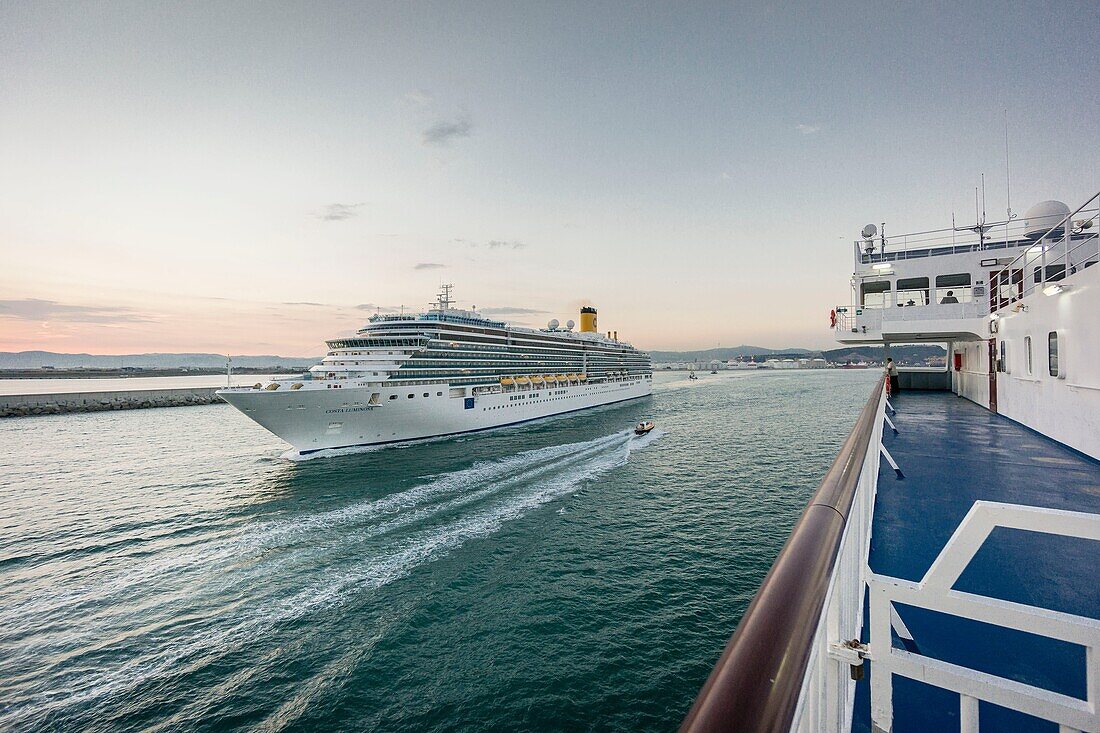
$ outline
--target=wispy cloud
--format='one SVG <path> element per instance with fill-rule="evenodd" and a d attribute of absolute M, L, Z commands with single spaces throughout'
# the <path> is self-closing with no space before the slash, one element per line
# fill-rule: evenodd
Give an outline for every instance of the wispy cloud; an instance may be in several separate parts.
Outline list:
<path fill-rule="evenodd" d="M 430 126 L 422 132 L 423 144 L 437 146 L 448 146 L 454 139 L 469 137 L 472 133 L 472 124 L 468 118 L 458 118 L 451 120 L 439 120 Z"/>
<path fill-rule="evenodd" d="M 817 133 L 822 129 L 820 125 L 816 125 L 801 123 L 796 125 L 795 129 L 804 135 L 811 135 Z"/>
<path fill-rule="evenodd" d="M 482 314 L 489 315 L 511 315 L 515 316 L 524 315 L 536 315 L 549 313 L 547 311 L 527 308 L 506 306 L 500 307 L 491 307 L 478 309 Z"/>
<path fill-rule="evenodd" d="M 437 263 L 425 262 L 427 263 L 420 263 L 416 264 L 413 268 L 415 270 L 430 270 L 441 269 L 445 268 L 445 264 Z"/>
<path fill-rule="evenodd" d="M 434 101 L 433 95 L 424 90 L 414 90 L 404 94 L 404 100 L 411 105 L 416 107 L 423 108 L 431 106 Z"/>
<path fill-rule="evenodd" d="M 332 203 L 312 213 L 313 216 L 324 221 L 342 221 L 353 217 L 358 214 L 358 209 L 364 205 L 363 203 L 350 204 Z"/>
<path fill-rule="evenodd" d="M 21 320 L 84 323 L 98 323 L 153 322 L 152 318 L 125 307 L 70 305 L 51 300 L 33 299 L 20 299 L 18 300 L 0 300 L 0 317 L 5 316 Z"/>
<path fill-rule="evenodd" d="M 396 312 L 400 309 L 398 307 L 381 305 L 370 303 L 363 304 L 355 305 L 356 309 L 365 311 L 389 313 L 390 312 Z"/>
<path fill-rule="evenodd" d="M 282 302 L 282 305 L 293 306 L 301 306 L 322 307 L 326 307 L 326 304 L 313 302 Z"/>
<path fill-rule="evenodd" d="M 524 248 L 527 246 L 524 242 L 516 240 L 490 240 L 483 245 L 490 250 L 503 249 L 511 249 L 515 250 Z M 450 242 L 474 248 L 481 246 L 478 242 L 461 238 L 453 238 Z"/>

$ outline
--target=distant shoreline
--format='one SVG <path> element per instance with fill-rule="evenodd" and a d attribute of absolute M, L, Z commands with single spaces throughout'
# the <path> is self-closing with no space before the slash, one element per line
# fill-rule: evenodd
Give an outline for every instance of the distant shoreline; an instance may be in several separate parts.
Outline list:
<path fill-rule="evenodd" d="M 143 377 L 169 377 L 225 375 L 226 369 L 200 368 L 165 368 L 131 369 L 125 368 L 103 369 L 94 368 L 50 369 L 35 368 L 37 369 L 0 369 L 0 379 L 97 379 Z M 309 365 L 298 367 L 244 367 L 231 369 L 233 374 L 299 374 L 308 371 Z"/>

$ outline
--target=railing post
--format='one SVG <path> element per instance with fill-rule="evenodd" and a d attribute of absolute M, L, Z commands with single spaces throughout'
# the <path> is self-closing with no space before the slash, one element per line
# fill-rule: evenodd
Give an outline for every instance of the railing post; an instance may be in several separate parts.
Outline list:
<path fill-rule="evenodd" d="M 869 590 L 869 626 L 870 634 L 869 645 L 872 660 L 870 680 L 872 729 L 877 733 L 889 733 L 892 729 L 893 708 L 892 703 L 892 676 L 887 659 L 890 653 L 892 644 L 890 629 L 890 603 L 886 588 L 878 581 L 872 581 Z"/>
<path fill-rule="evenodd" d="M 979 733 L 979 699 L 960 693 L 960 733 Z"/>

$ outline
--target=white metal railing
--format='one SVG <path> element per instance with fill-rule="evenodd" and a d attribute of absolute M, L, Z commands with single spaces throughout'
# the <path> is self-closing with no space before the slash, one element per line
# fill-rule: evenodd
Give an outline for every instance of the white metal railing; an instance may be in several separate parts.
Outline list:
<path fill-rule="evenodd" d="M 988 222 L 980 226 L 947 228 L 887 236 L 883 235 L 876 238 L 853 240 L 855 260 L 858 265 L 963 253 L 993 251 L 1022 246 L 1027 240 L 1026 234 L 1028 222 L 1019 218 L 1008 221 Z M 1088 207 L 1090 200 L 1072 215 L 1090 219 L 1096 216 L 1100 207 Z"/>
<path fill-rule="evenodd" d="M 975 503 L 920 582 L 870 574 L 870 598 L 871 720 L 876 730 L 891 731 L 893 722 L 892 678 L 896 674 L 960 694 L 961 733 L 978 733 L 978 700 L 1057 723 L 1063 733 L 1074 731 L 1100 731 L 1100 620 L 953 590 L 953 586 L 995 527 L 1002 527 L 1100 541 L 1100 515 L 992 502 L 979 501 Z M 1081 646 L 1086 650 L 1086 696 L 1083 700 L 893 647 L 891 633 L 893 602 L 987 623 Z"/>
<path fill-rule="evenodd" d="M 879 468 L 880 450 L 887 400 L 886 390 L 882 389 L 876 411 L 877 415 L 860 472 L 853 500 L 818 623 L 797 712 L 792 730 L 808 733 L 827 731 L 845 732 L 851 729 L 855 684 L 852 672 L 854 662 L 858 669 L 863 662 L 850 642 L 859 638 L 863 623 L 864 596 L 868 571 L 867 563 Z"/>
<path fill-rule="evenodd" d="M 988 309 L 983 299 L 957 303 L 938 303 L 909 307 L 888 307 L 853 305 L 837 306 L 835 310 L 837 317 L 835 328 L 838 334 L 857 333 L 868 333 L 877 334 L 891 324 L 922 323 L 933 320 L 985 319 Z"/>
<path fill-rule="evenodd" d="M 933 254 L 953 254 L 1004 248 L 1007 243 L 1023 236 L 1025 225 L 1021 220 L 986 223 L 982 227 L 981 239 L 977 237 L 979 228 L 947 228 L 867 239 L 854 240 L 857 262 L 863 263 L 909 259 L 911 255 L 915 257 L 925 257 Z M 991 232 L 998 235 L 998 240 L 990 240 Z"/>
<path fill-rule="evenodd" d="M 1100 231 L 1096 231 L 1100 222 L 1096 207 L 1089 208 L 1092 203 L 1100 201 L 1099 191 L 1074 211 L 1066 216 L 1035 240 L 1035 244 L 1022 252 L 990 278 L 990 312 L 994 313 L 1013 304 L 1036 290 L 1044 290 L 1050 285 L 1062 288 L 1065 279 L 1086 266 L 1095 265 L 1100 257 Z M 1060 237 L 1048 238 L 1059 229 L 1063 232 Z M 1087 233 L 1086 226 L 1095 228 L 1092 233 Z"/>

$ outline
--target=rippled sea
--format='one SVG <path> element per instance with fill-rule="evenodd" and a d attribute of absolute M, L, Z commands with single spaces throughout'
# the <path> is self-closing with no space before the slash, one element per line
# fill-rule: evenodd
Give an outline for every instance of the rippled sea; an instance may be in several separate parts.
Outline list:
<path fill-rule="evenodd" d="M 280 459 L 285 445 L 226 405 L 0 420 L 0 729 L 69 731 L 268 730 L 674 730 L 685 713 L 813 490 L 846 436 L 877 374 L 867 371 L 724 373 L 689 382 L 683 373 L 659 373 L 652 398 L 472 436 L 301 462 Z M 645 416 L 657 421 L 655 433 L 636 439 L 628 428 Z"/>

